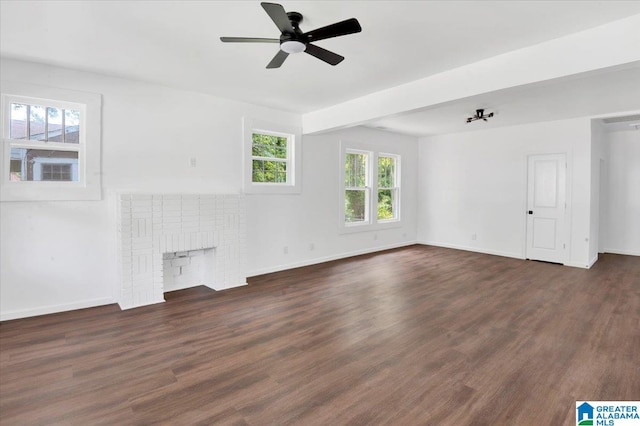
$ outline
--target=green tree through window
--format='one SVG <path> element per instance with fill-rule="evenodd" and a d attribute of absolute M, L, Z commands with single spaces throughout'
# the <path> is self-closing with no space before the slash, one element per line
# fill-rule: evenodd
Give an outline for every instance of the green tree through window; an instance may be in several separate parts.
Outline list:
<path fill-rule="evenodd" d="M 289 157 L 288 146 L 289 141 L 287 137 L 257 133 L 253 133 L 252 138 L 252 182 L 257 183 L 288 183 L 287 175 L 287 169 Z"/>
<path fill-rule="evenodd" d="M 368 161 L 368 154 L 362 153 L 347 153 L 345 157 L 345 222 L 362 222 L 367 220 L 368 214 L 367 210 L 368 200 L 368 175 L 367 171 Z"/>
<path fill-rule="evenodd" d="M 377 216 L 378 220 L 388 220 L 397 218 L 395 205 L 397 197 L 396 176 L 396 158 L 391 156 L 386 156 L 380 155 L 378 158 L 378 193 Z"/>

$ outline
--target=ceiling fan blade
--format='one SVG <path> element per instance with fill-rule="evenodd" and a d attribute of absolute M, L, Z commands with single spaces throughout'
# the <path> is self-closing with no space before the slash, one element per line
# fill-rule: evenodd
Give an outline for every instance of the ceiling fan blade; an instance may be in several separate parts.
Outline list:
<path fill-rule="evenodd" d="M 265 11 L 270 17 L 279 29 L 281 33 L 294 33 L 294 29 L 282 5 L 273 3 L 262 2 L 261 5 Z"/>
<path fill-rule="evenodd" d="M 345 58 L 342 56 L 312 44 L 307 44 L 305 52 L 323 61 L 335 66 L 344 60 Z"/>
<path fill-rule="evenodd" d="M 329 38 L 351 34 L 361 32 L 362 29 L 357 19 L 353 18 L 333 24 L 310 31 L 304 34 L 307 38 L 309 42 L 312 42 Z"/>
<path fill-rule="evenodd" d="M 239 37 L 220 37 L 220 40 L 223 42 L 250 43 L 279 43 L 279 39 L 267 38 L 259 38 Z"/>
<path fill-rule="evenodd" d="M 278 51 L 278 52 L 273 58 L 267 66 L 266 68 L 268 69 L 279 68 L 283 63 L 288 56 L 289 55 L 288 53 L 281 50 Z"/>

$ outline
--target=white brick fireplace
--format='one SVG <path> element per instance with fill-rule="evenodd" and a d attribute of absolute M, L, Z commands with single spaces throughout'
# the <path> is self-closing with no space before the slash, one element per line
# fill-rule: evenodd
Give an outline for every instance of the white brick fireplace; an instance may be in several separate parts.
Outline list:
<path fill-rule="evenodd" d="M 118 196 L 118 249 L 120 285 L 119 304 L 122 310 L 157 303 L 164 302 L 165 282 L 171 283 L 172 290 L 176 279 L 176 268 L 165 272 L 163 267 L 168 259 L 171 266 L 192 264 L 191 259 L 198 255 L 203 255 L 193 262 L 189 274 L 178 278 L 196 277 L 192 284 L 181 283 L 180 288 L 198 285 L 205 285 L 218 291 L 246 284 L 245 267 L 245 201 L 243 195 L 214 195 L 124 194 Z M 193 273 L 193 267 L 197 264 L 201 272 Z"/>

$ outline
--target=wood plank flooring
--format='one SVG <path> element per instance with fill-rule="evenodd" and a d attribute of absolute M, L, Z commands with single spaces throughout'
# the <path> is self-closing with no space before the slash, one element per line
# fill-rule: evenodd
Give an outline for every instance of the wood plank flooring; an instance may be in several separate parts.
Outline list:
<path fill-rule="evenodd" d="M 158 424 L 185 425 L 382 425 L 575 425 L 575 400 L 640 400 L 640 257 L 605 255 L 589 270 L 425 246 L 412 247 L 256 277 L 246 287 L 220 292 L 201 287 L 166 294 L 167 303 L 121 312 L 115 305 L 0 323 L 0 425 L 135 425 Z"/>

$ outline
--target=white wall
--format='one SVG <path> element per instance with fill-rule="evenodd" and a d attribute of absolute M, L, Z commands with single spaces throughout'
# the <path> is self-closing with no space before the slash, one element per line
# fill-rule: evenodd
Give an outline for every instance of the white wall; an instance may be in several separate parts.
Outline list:
<path fill-rule="evenodd" d="M 606 224 L 606 231 L 604 235 L 604 251 L 607 252 L 640 256 L 640 131 L 633 130 L 609 132 L 605 134 L 605 148 L 608 152 L 608 174 L 607 197 L 608 201 L 604 207 Z"/>
<path fill-rule="evenodd" d="M 117 294 L 115 192 L 202 193 L 238 193 L 241 189 L 242 116 L 246 115 L 266 121 L 300 126 L 300 116 L 196 93 L 177 90 L 155 85 L 2 58 L 0 73 L 3 79 L 97 93 L 103 96 L 102 145 L 103 201 L 45 202 L 0 202 L 0 317 L 6 319 L 59 311 L 114 302 Z M 190 157 L 196 157 L 197 167 L 189 168 Z"/>
<path fill-rule="evenodd" d="M 527 156 L 533 154 L 566 153 L 568 162 L 567 178 L 568 222 L 570 237 L 567 243 L 566 265 L 587 267 L 589 263 L 591 138 L 590 119 L 572 119 L 422 138 L 419 143 L 418 240 L 423 243 L 521 258 L 525 258 L 526 226 Z"/>
<path fill-rule="evenodd" d="M 524 258 L 526 194 L 526 157 L 530 154 L 566 152 L 568 160 L 569 237 L 566 264 L 587 267 L 598 245 L 593 200 L 597 195 L 591 169 L 599 156 L 608 157 L 606 221 L 606 251 L 639 255 L 640 247 L 640 131 L 614 132 L 592 138 L 590 119 L 583 118 L 437 136 L 421 139 L 360 127 L 302 138 L 303 162 L 302 193 L 293 195 L 247 195 L 247 263 L 249 276 L 382 249 L 419 242 Z M 103 96 L 102 164 L 104 197 L 102 201 L 72 202 L 0 202 L 0 318 L 8 319 L 116 302 L 117 298 L 115 196 L 118 192 L 207 193 L 239 193 L 242 187 L 242 116 L 299 127 L 299 115 L 156 85 L 2 58 L 0 73 L 4 79 L 99 93 Z M 339 177 L 341 140 L 372 144 L 372 149 L 402 154 L 402 226 L 398 228 L 339 234 Z M 188 166 L 192 156 L 197 162 L 195 169 Z"/>
<path fill-rule="evenodd" d="M 239 193 L 242 188 L 242 116 L 284 125 L 301 126 L 300 115 L 151 84 L 2 58 L 0 71 L 3 79 L 97 93 L 103 96 L 102 145 L 103 200 L 64 202 L 0 202 L 0 318 L 4 320 L 117 302 L 118 293 L 116 261 L 116 193 Z M 254 275 L 415 242 L 416 224 L 417 139 L 360 127 L 329 134 L 303 137 L 303 189 L 300 195 L 251 195 L 247 197 L 248 222 L 247 226 L 248 274 Z M 402 155 L 403 200 L 402 204 L 403 226 L 397 229 L 338 235 L 339 142 L 342 138 L 371 143 Z M 196 168 L 189 167 L 189 160 L 196 157 Z M 285 245 L 289 248 L 287 256 L 282 252 Z"/>
<path fill-rule="evenodd" d="M 302 144 L 303 166 L 302 193 L 297 195 L 247 195 L 247 234 L 251 236 L 248 251 L 249 276 L 328 260 L 413 243 L 416 237 L 417 181 L 417 138 L 361 127 L 350 129 L 312 136 L 304 135 Z M 343 234 L 338 234 L 340 205 L 339 188 L 340 168 L 343 162 L 340 156 L 340 140 L 370 144 L 372 149 L 401 155 L 402 185 L 401 208 L 402 226 L 398 228 Z M 283 253 L 286 245 L 288 253 Z"/>

